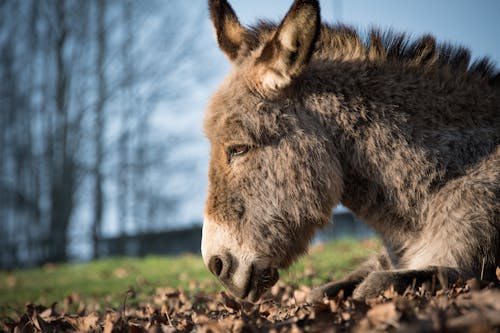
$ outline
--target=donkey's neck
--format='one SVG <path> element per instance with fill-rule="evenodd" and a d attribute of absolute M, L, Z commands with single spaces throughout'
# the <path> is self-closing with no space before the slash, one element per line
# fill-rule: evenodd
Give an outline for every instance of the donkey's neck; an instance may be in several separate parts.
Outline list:
<path fill-rule="evenodd" d="M 342 203 L 352 210 L 383 235 L 391 234 L 394 239 L 394 231 L 400 230 L 401 234 L 418 229 L 417 222 L 421 207 L 433 184 L 442 176 L 435 163 L 411 138 L 412 132 L 408 113 L 399 111 L 405 99 L 417 98 L 403 95 L 404 83 L 396 83 L 390 76 L 397 73 L 382 73 L 369 63 L 340 63 L 317 63 L 310 73 L 304 77 L 306 89 L 305 103 L 307 108 L 314 111 L 324 127 L 331 135 L 332 145 L 343 167 L 345 185 Z"/>
<path fill-rule="evenodd" d="M 456 76 L 445 67 L 430 72 L 425 68 L 411 68 L 400 62 L 377 63 L 368 60 L 316 59 L 310 65 L 309 69 L 291 89 L 302 101 L 306 109 L 311 110 L 331 137 L 333 148 L 343 167 L 345 187 L 342 202 L 383 235 L 396 238 L 394 231 L 401 230 L 400 235 L 419 230 L 422 210 L 431 194 L 438 190 L 447 180 L 460 176 L 464 171 L 491 153 L 500 139 L 500 126 L 498 114 L 499 92 L 480 76 Z"/>

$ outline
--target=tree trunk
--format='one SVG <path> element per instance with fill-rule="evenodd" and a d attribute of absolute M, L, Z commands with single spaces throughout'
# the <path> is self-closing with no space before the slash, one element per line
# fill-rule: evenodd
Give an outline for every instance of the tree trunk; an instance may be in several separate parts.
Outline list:
<path fill-rule="evenodd" d="M 94 208 L 92 229 L 93 251 L 94 258 L 99 258 L 99 242 L 102 225 L 104 205 L 103 184 L 103 155 L 104 151 L 103 132 L 105 124 L 104 110 L 106 97 L 106 80 L 104 64 L 106 53 L 106 31 L 105 22 L 106 6 L 104 0 L 97 0 L 97 14 L 96 18 L 97 34 L 97 50 L 96 63 L 98 94 L 95 112 L 94 141 L 96 152 L 94 170 Z"/>
<path fill-rule="evenodd" d="M 52 139 L 51 192 L 51 219 L 49 231 L 50 233 L 48 241 L 49 254 L 47 260 L 55 262 L 67 261 L 68 229 L 73 209 L 74 181 L 74 168 L 73 153 L 68 151 L 68 108 L 67 104 L 69 84 L 69 76 L 67 67 L 65 63 L 64 55 L 67 39 L 67 26 L 64 0 L 58 0 L 55 4 L 56 19 L 58 32 L 55 43 L 56 69 L 56 82 L 55 100 L 56 104 L 55 127 Z"/>
<path fill-rule="evenodd" d="M 121 59 L 122 63 L 121 94 L 120 102 L 121 106 L 121 132 L 118 144 L 118 170 L 117 177 L 118 199 L 117 203 L 119 231 L 121 233 L 125 233 L 127 229 L 127 224 L 131 216 L 130 211 L 131 194 L 130 177 L 130 165 L 131 161 L 130 157 L 131 141 L 131 121 L 133 117 L 133 110 L 134 100 L 133 96 L 134 68 L 130 49 L 134 43 L 134 33 L 132 21 L 132 5 L 130 1 L 124 1 L 122 4 L 122 26 L 124 30 L 124 36 L 121 42 Z M 124 254 L 126 249 L 121 249 Z"/>

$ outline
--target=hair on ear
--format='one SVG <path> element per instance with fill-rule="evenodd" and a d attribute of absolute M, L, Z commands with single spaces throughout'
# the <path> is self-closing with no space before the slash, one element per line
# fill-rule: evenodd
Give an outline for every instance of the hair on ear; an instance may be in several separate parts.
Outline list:
<path fill-rule="evenodd" d="M 246 30 L 240 23 L 237 16 L 229 3 L 225 0 L 209 0 L 209 9 L 212 23 L 214 27 L 217 41 L 219 46 L 229 59 L 233 61 L 238 57 L 238 53 L 243 43 Z"/>
<path fill-rule="evenodd" d="M 279 26 L 272 40 L 265 45 L 257 62 L 265 67 L 261 80 L 263 88 L 267 90 L 276 90 L 284 87 L 291 83 L 292 79 L 300 74 L 308 64 L 314 50 L 315 44 L 320 33 L 321 23 L 319 2 L 316 0 L 296 0 Z"/>

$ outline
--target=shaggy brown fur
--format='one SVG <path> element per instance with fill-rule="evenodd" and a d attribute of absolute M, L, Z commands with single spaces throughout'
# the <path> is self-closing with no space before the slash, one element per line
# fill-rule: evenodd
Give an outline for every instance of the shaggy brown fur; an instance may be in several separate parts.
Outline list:
<path fill-rule="evenodd" d="M 229 4 L 223 0 L 209 0 L 210 10 L 219 45 L 234 65 L 232 72 L 212 98 L 205 118 L 205 131 L 212 145 L 202 251 L 207 265 L 223 284 L 239 297 L 255 300 L 277 280 L 276 269 L 286 267 L 305 251 L 314 231 L 329 221 L 332 207 L 341 202 L 376 230 L 385 243 L 386 251 L 341 281 L 313 291 L 311 301 L 344 289 L 358 298 L 374 296 L 392 284 L 401 290 L 414 281 L 423 282 L 438 273 L 452 279 L 482 275 L 492 278 L 500 256 L 500 77 L 497 70 L 485 59 L 470 64 L 469 50 L 438 43 L 429 35 L 413 41 L 402 34 L 373 30 L 363 39 L 357 31 L 344 26 L 320 25 L 318 1 L 296 0 L 281 25 L 263 22 L 251 28 L 241 26 Z"/>

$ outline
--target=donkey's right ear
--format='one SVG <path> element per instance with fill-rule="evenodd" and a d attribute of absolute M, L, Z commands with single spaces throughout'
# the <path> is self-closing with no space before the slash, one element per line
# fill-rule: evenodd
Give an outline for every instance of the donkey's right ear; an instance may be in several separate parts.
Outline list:
<path fill-rule="evenodd" d="M 209 7 L 212 23 L 214 27 L 218 44 L 221 49 L 232 62 L 237 59 L 240 48 L 243 44 L 246 31 L 244 27 L 240 23 L 233 9 L 226 0 L 209 0 Z"/>

